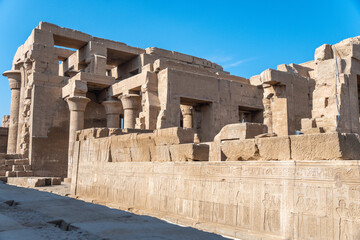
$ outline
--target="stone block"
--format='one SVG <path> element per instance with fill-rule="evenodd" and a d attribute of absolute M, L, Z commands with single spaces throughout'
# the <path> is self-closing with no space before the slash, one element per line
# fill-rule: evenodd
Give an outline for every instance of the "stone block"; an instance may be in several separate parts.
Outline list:
<path fill-rule="evenodd" d="M 209 161 L 216 162 L 224 161 L 226 160 L 226 156 L 222 153 L 221 148 L 221 142 L 219 141 L 213 141 L 215 142 L 210 142 L 208 143 L 209 147 Z"/>
<path fill-rule="evenodd" d="M 247 139 L 243 140 L 237 140 L 225 141 L 221 143 L 221 149 L 222 153 L 226 156 L 226 161 L 236 161 L 251 160 L 255 160 L 259 159 L 259 156 L 257 147 L 255 143 L 255 139 Z"/>
<path fill-rule="evenodd" d="M 89 138 L 95 138 L 96 134 L 96 129 L 94 128 L 89 128 L 87 129 L 82 130 L 78 131 L 77 132 L 77 140 L 82 141 L 83 141 Z"/>
<path fill-rule="evenodd" d="M 131 155 L 131 151 L 129 147 L 115 147 L 117 146 L 121 146 L 120 144 L 116 144 L 116 140 L 115 143 L 112 140 L 111 150 L 110 148 L 111 160 L 113 162 L 129 162 L 132 160 Z"/>
<path fill-rule="evenodd" d="M 284 84 L 291 81 L 292 75 L 286 72 L 284 72 L 272 69 L 267 69 L 261 73 L 260 76 L 261 80 L 263 84 L 267 84 L 274 85 L 279 83 Z"/>
<path fill-rule="evenodd" d="M 46 180 L 45 178 L 31 177 L 9 177 L 8 180 L 8 184 L 24 187 L 39 187 L 46 186 Z"/>
<path fill-rule="evenodd" d="M 12 165 L 12 171 L 24 171 L 25 169 L 24 170 L 24 165 Z"/>
<path fill-rule="evenodd" d="M 15 159 L 13 163 L 15 165 L 28 165 L 29 164 L 29 160 L 27 159 Z"/>
<path fill-rule="evenodd" d="M 227 125 L 221 129 L 221 131 L 215 136 L 214 141 L 232 140 L 237 139 L 243 140 L 246 139 L 253 138 L 256 136 L 267 132 L 267 126 L 263 124 L 259 123 L 237 123 L 235 124 L 231 124 Z"/>
<path fill-rule="evenodd" d="M 122 129 L 120 128 L 109 128 L 109 136 L 114 136 L 123 134 L 122 133 Z"/>
<path fill-rule="evenodd" d="M 57 177 L 52 177 L 51 180 L 51 185 L 61 185 L 61 178 Z"/>
<path fill-rule="evenodd" d="M 310 134 L 294 136 L 290 136 L 291 144 L 291 155 L 293 160 L 325 160 L 348 159 L 360 159 L 360 145 L 359 136 L 356 134 L 327 133 L 326 133 L 320 134 Z"/>
<path fill-rule="evenodd" d="M 353 42 L 345 41 L 347 40 L 343 41 L 334 45 L 335 49 L 336 47 L 337 55 L 340 57 L 344 59 L 345 58 L 352 57 L 356 59 L 360 59 L 360 45 L 358 44 L 354 44 Z"/>
<path fill-rule="evenodd" d="M 186 129 L 178 127 L 172 127 L 174 128 L 170 128 L 158 129 L 154 130 L 154 138 L 156 146 L 165 145 L 181 144 L 186 143 L 193 143 L 194 141 L 194 134 L 195 134 L 193 129 Z"/>
<path fill-rule="evenodd" d="M 151 161 L 154 162 L 168 162 L 172 161 L 172 158 L 170 153 L 170 149 L 168 145 L 159 145 L 161 146 L 156 146 L 153 148 L 151 148 Z"/>
<path fill-rule="evenodd" d="M 136 144 L 134 141 L 134 143 L 130 148 L 132 161 L 141 162 L 147 162 L 151 161 L 151 151 L 155 146 L 155 142 L 153 138 L 153 133 L 145 133 L 136 135 Z"/>
<path fill-rule="evenodd" d="M 290 140 L 288 136 L 284 136 L 282 137 L 256 138 L 256 142 L 261 160 L 291 160 Z"/>
<path fill-rule="evenodd" d="M 5 160 L 5 165 L 14 165 L 15 160 L 13 159 L 7 159 L 9 160 Z"/>
<path fill-rule="evenodd" d="M 70 80 L 69 83 L 62 88 L 62 96 L 63 98 L 75 96 L 85 96 L 87 91 L 88 91 L 87 84 L 85 81 L 77 80 Z"/>
<path fill-rule="evenodd" d="M 8 171 L 7 170 L 5 176 L 8 177 L 16 177 L 16 175 L 17 177 L 16 172 Z"/>
<path fill-rule="evenodd" d="M 16 171 L 16 177 L 28 177 L 33 176 L 33 172 L 31 171 Z"/>
<path fill-rule="evenodd" d="M 301 119 L 301 128 L 303 132 L 303 130 L 307 130 L 313 128 L 317 127 L 316 126 L 316 122 L 315 119 L 308 118 L 305 118 Z"/>
<path fill-rule="evenodd" d="M 170 149 L 171 157 L 172 161 L 208 161 L 209 159 L 209 145 L 205 144 L 196 144 L 191 143 L 187 144 L 170 145 Z"/>
<path fill-rule="evenodd" d="M 109 133 L 109 129 L 107 128 L 96 128 L 96 132 L 95 137 L 98 138 L 108 137 Z"/>
<path fill-rule="evenodd" d="M 312 128 L 304 130 L 302 130 L 302 133 L 305 134 L 318 134 L 323 133 L 325 132 L 323 128 L 321 127 L 317 128 Z"/>
<path fill-rule="evenodd" d="M 323 45 L 319 47 L 315 50 L 315 54 L 314 58 L 316 62 L 325 60 L 333 58 L 333 53 L 331 45 L 327 44 L 323 44 Z"/>
<path fill-rule="evenodd" d="M 260 75 L 258 75 L 254 76 L 250 77 L 250 78 L 249 80 L 251 85 L 257 86 L 261 86 L 262 84 L 261 78 Z"/>

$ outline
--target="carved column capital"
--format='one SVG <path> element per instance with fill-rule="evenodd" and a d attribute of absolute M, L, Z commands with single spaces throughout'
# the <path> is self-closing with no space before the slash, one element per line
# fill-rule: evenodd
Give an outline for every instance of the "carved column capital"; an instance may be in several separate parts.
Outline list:
<path fill-rule="evenodd" d="M 138 109 L 140 105 L 140 95 L 136 94 L 124 94 L 119 97 L 122 103 L 123 107 L 123 109 Z"/>
<path fill-rule="evenodd" d="M 110 114 L 119 115 L 123 110 L 123 109 L 121 101 L 117 100 L 107 100 L 103 102 L 102 103 L 103 107 L 104 106 L 106 114 L 108 115 Z"/>
<path fill-rule="evenodd" d="M 72 111 L 79 111 L 84 112 L 89 101 L 92 101 L 89 98 L 81 96 L 74 96 L 66 98 L 67 104 L 68 102 L 69 110 Z"/>
<path fill-rule="evenodd" d="M 123 94 L 120 98 L 123 106 L 124 112 L 124 127 L 125 129 L 130 128 L 130 129 L 135 128 L 136 116 L 138 108 L 139 110 L 141 98 L 140 95 L 136 94 Z"/>
<path fill-rule="evenodd" d="M 180 105 L 180 108 L 183 115 L 192 115 L 192 111 L 193 107 L 188 105 Z"/>
<path fill-rule="evenodd" d="M 3 74 L 3 76 L 7 77 L 9 81 L 10 89 L 20 89 L 21 85 L 21 71 L 19 70 L 8 70 L 10 71 L 5 71 Z"/>

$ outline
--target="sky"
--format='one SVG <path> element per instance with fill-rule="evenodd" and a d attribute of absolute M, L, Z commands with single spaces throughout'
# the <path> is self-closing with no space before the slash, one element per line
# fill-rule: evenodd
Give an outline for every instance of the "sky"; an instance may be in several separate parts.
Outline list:
<path fill-rule="evenodd" d="M 131 46 L 143 48 L 152 47 L 157 47 L 205 58 L 221 65 L 232 74 L 248 78 L 259 74 L 267 68 L 275 68 L 280 64 L 301 63 L 313 60 L 315 49 L 325 43 L 334 44 L 344 39 L 360 35 L 360 0 L 322 0 L 282 1 L 250 0 L 226 1 L 201 0 L 161 1 L 155 0 L 147 1 L 136 0 L 122 1 L 64 0 L 60 1 L 50 0 L 0 0 L 0 73 L 11 69 L 12 59 L 18 47 L 23 44 L 33 29 L 42 21 L 50 22 L 60 26 L 78 30 L 94 36 L 123 42 Z M 0 116 L 10 113 L 10 89 L 7 79 L 0 74 Z"/>

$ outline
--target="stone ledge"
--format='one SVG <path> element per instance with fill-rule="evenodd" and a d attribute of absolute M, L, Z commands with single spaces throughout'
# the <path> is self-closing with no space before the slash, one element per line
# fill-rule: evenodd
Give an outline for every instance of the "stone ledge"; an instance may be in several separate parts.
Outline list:
<path fill-rule="evenodd" d="M 360 159 L 360 137 L 356 134 L 332 133 L 320 133 L 318 134 L 310 134 L 279 137 L 259 138 L 254 140 L 250 139 L 240 140 L 231 140 L 223 142 L 220 144 L 221 153 L 225 155 L 227 161 L 246 160 L 353 160 Z"/>

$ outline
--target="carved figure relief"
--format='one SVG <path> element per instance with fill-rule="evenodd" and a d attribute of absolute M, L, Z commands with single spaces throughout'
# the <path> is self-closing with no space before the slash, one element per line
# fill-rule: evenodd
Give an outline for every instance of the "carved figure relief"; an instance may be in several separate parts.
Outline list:
<path fill-rule="evenodd" d="M 337 212 L 340 218 L 339 223 L 339 239 L 342 240 L 349 240 L 350 238 L 349 229 L 348 224 L 349 210 L 346 206 L 346 202 L 343 199 L 339 201 L 339 205 L 336 209 Z"/>
<path fill-rule="evenodd" d="M 303 211 L 305 208 L 306 207 L 304 198 L 303 196 L 299 196 L 297 201 L 296 206 L 298 210 L 298 235 L 301 239 L 302 238 L 305 236 L 304 231 L 304 220 Z"/>
<path fill-rule="evenodd" d="M 271 220 L 271 206 L 272 202 L 269 194 L 267 193 L 265 193 L 264 200 L 263 199 L 264 211 L 264 218 L 263 222 L 264 230 L 267 231 L 271 232 L 272 231 Z"/>

